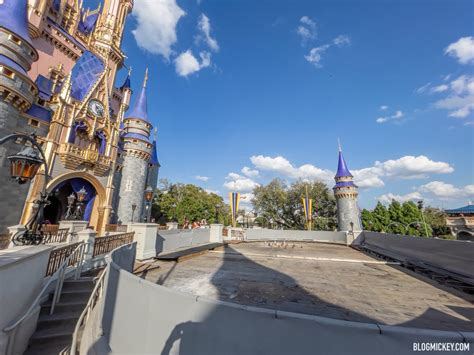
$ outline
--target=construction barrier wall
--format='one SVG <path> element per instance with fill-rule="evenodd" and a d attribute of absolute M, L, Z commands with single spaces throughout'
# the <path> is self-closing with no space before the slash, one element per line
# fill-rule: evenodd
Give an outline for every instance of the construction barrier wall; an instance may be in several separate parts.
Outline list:
<path fill-rule="evenodd" d="M 81 344 L 81 353 L 150 354 L 210 355 L 265 354 L 280 355 L 295 354 L 377 354 L 394 355 L 414 353 L 414 343 L 454 343 L 469 342 L 470 350 L 474 349 L 474 333 L 469 333 L 429 330 L 389 326 L 372 323 L 358 323 L 300 314 L 243 306 L 225 302 L 212 300 L 172 290 L 142 279 L 121 268 L 120 264 L 126 259 L 121 255 L 120 260 L 115 256 L 121 251 L 117 250 L 112 253 L 106 289 L 100 302 L 103 307 L 102 314 L 96 311 L 85 329 Z M 467 353 L 452 351 L 444 353 L 461 354 Z"/>
<path fill-rule="evenodd" d="M 172 252 L 179 249 L 198 245 L 208 243 L 210 242 L 211 232 L 210 228 L 205 228 L 201 229 L 190 229 L 180 230 L 176 229 L 172 230 L 158 230 L 157 237 L 156 246 L 156 250 L 157 254 L 164 253 Z"/>
<path fill-rule="evenodd" d="M 455 274 L 469 283 L 474 284 L 474 243 L 469 241 L 449 240 L 431 238 L 415 237 L 372 232 L 364 232 L 355 242 L 368 249 L 375 251 L 406 263 L 423 266 L 442 273 L 446 272 Z"/>
<path fill-rule="evenodd" d="M 245 229 L 245 240 L 280 240 L 303 241 L 313 241 L 337 243 L 342 244 L 346 244 L 347 240 L 346 233 L 344 232 L 316 231 L 290 230 L 257 229 Z"/>

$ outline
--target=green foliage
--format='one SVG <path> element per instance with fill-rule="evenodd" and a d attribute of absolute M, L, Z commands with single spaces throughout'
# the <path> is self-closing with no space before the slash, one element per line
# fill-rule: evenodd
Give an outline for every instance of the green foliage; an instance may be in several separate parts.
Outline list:
<path fill-rule="evenodd" d="M 213 193 L 209 193 L 200 187 L 191 184 L 171 183 L 166 180 L 160 180 L 160 184 L 155 197 L 152 208 L 152 218 L 155 218 L 156 222 L 162 224 L 172 221 L 176 221 L 183 225 L 186 218 L 189 222 L 205 220 L 209 223 L 222 223 L 225 225 L 229 224 L 230 218 L 230 213 L 229 206 L 224 203 L 222 197 Z"/>
<path fill-rule="evenodd" d="M 428 207 L 424 209 L 424 217 L 427 224 L 431 226 L 434 235 L 439 237 L 443 236 L 446 239 L 451 239 L 456 237 L 451 236 L 449 227 L 446 224 L 446 214 L 440 209 L 432 207 Z"/>
<path fill-rule="evenodd" d="M 297 181 L 290 185 L 286 184 L 282 179 L 275 179 L 266 185 L 255 188 L 253 192 L 254 196 L 251 202 L 258 216 L 256 222 L 260 225 L 267 227 L 274 227 L 288 229 L 305 229 L 305 220 L 304 211 L 301 198 L 305 195 L 307 187 L 309 197 L 313 199 L 313 229 L 318 230 L 334 230 L 336 226 L 336 209 L 335 200 L 331 190 L 323 183 L 315 181 L 309 182 Z"/>
<path fill-rule="evenodd" d="M 382 203 L 378 202 L 373 211 L 363 210 L 361 214 L 363 226 L 365 230 L 398 234 L 402 234 L 414 236 L 421 236 L 426 237 L 426 232 L 428 232 L 428 236 L 433 236 L 434 223 L 445 223 L 444 219 L 432 212 L 434 209 L 430 207 L 423 209 L 422 203 L 418 205 L 411 201 L 405 202 L 402 204 L 395 200 L 392 201 L 387 209 Z"/>

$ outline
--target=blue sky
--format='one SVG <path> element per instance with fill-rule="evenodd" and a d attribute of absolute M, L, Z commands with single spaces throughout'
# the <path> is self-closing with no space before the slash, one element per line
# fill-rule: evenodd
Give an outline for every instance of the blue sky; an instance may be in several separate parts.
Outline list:
<path fill-rule="evenodd" d="M 331 184 L 337 162 L 337 137 L 341 140 L 347 162 L 360 186 L 360 207 L 373 207 L 377 200 L 387 201 L 395 195 L 400 199 L 425 199 L 428 204 L 441 207 L 459 207 L 474 199 L 474 64 L 474 10 L 472 1 L 407 1 L 339 1 L 135 0 L 135 7 L 126 27 L 123 48 L 133 69 L 132 84 L 136 93 L 141 84 L 145 67 L 149 67 L 149 115 L 158 129 L 158 151 L 161 164 L 160 177 L 176 182 L 194 183 L 227 196 L 229 189 L 239 190 L 250 200 L 252 187 L 279 176 L 291 182 L 296 178 L 319 179 Z M 126 74 L 124 69 L 119 75 L 118 85 Z"/>

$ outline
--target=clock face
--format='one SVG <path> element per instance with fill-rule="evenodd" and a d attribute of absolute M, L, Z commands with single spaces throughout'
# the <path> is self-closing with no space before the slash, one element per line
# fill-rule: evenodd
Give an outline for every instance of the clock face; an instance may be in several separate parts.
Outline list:
<path fill-rule="evenodd" d="M 88 106 L 88 111 L 94 115 L 98 117 L 104 117 L 104 114 L 105 112 L 103 104 L 99 101 L 95 99 L 93 99 L 89 101 Z"/>

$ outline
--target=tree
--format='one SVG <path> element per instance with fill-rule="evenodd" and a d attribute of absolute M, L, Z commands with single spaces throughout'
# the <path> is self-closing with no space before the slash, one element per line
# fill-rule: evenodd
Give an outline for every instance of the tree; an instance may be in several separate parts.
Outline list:
<path fill-rule="evenodd" d="M 450 230 L 446 223 L 446 214 L 440 209 L 432 207 L 427 207 L 423 210 L 425 222 L 430 226 L 432 230 L 433 236 L 443 236 L 450 235 Z"/>
<path fill-rule="evenodd" d="M 274 225 L 277 227 L 287 229 L 305 229 L 305 217 L 301 199 L 304 197 L 307 189 L 309 197 L 313 199 L 313 229 L 318 230 L 333 230 L 336 225 L 336 209 L 334 196 L 327 186 L 323 183 L 315 181 L 311 182 L 305 182 L 299 180 L 290 185 L 286 184 L 282 179 L 275 179 L 266 185 L 256 187 L 253 192 L 254 197 L 251 202 L 257 213 L 259 223 L 265 225 Z"/>
<path fill-rule="evenodd" d="M 221 196 L 213 193 L 209 193 L 200 187 L 191 184 L 171 183 L 166 180 L 160 181 L 159 188 L 158 187 L 152 208 L 152 216 L 158 223 L 162 224 L 171 221 L 175 221 L 183 225 L 185 219 L 191 222 L 204 219 L 209 223 L 218 223 L 229 224 L 229 206 L 225 204 Z"/>

